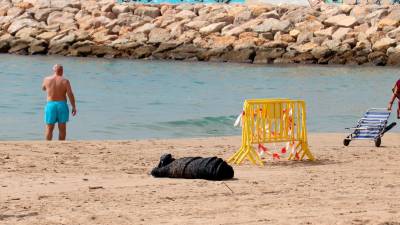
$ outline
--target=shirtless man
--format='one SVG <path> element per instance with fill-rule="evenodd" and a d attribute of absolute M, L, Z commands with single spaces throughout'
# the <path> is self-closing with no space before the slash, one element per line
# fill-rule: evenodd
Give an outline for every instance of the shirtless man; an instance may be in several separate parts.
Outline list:
<path fill-rule="evenodd" d="M 69 80 L 63 78 L 63 67 L 57 63 L 53 68 L 54 74 L 43 79 L 42 90 L 47 92 L 47 103 L 45 107 L 46 140 L 52 140 L 53 132 L 55 123 L 58 123 L 59 133 L 59 140 L 65 140 L 66 136 L 66 124 L 69 119 L 69 111 L 67 101 L 67 95 L 72 107 L 72 115 L 75 116 L 77 112 L 75 103 L 75 99 Z"/>
<path fill-rule="evenodd" d="M 396 83 L 392 91 L 393 91 L 393 94 L 389 102 L 388 109 L 390 111 L 391 111 L 393 103 L 397 97 L 398 99 L 398 105 L 397 114 L 397 118 L 400 119 L 400 78 Z"/>

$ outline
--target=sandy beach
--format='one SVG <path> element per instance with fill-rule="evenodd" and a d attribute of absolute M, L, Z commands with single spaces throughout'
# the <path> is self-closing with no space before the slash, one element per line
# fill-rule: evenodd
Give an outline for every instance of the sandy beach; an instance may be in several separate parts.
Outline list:
<path fill-rule="evenodd" d="M 341 142 L 345 134 L 311 134 L 309 138 L 311 150 L 318 160 L 313 162 L 268 161 L 264 168 L 248 165 L 235 166 L 235 179 L 221 182 L 217 181 L 174 179 L 157 179 L 150 176 L 149 172 L 157 163 L 161 154 L 167 152 L 172 153 L 175 157 L 194 156 L 218 156 L 227 159 L 240 145 L 240 137 L 163 140 L 118 141 L 100 141 L 44 142 L 38 141 L 0 142 L 0 224 L 193 224 L 400 224 L 400 172 L 399 160 L 400 134 L 389 134 L 383 138 L 382 147 L 377 148 L 369 141 L 351 143 L 350 147 L 344 147 Z"/>

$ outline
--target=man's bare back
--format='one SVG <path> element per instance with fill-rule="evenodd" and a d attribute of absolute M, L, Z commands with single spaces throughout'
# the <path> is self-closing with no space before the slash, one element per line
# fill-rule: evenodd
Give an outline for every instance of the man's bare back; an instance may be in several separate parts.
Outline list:
<path fill-rule="evenodd" d="M 47 141 L 52 139 L 53 131 L 55 124 L 58 123 L 59 133 L 59 140 L 65 140 L 66 136 L 66 124 L 69 119 L 69 110 L 67 102 L 67 96 L 72 106 L 71 114 L 75 116 L 77 111 L 75 104 L 75 98 L 70 83 L 67 79 L 63 78 L 63 67 L 57 64 L 53 68 L 54 74 L 43 79 L 42 90 L 47 92 L 47 103 L 45 109 L 46 136 Z"/>
<path fill-rule="evenodd" d="M 43 87 L 44 89 L 47 93 L 47 100 L 50 101 L 66 101 L 67 99 L 67 91 L 69 87 L 70 89 L 70 85 L 68 80 L 62 77 L 56 75 L 52 75 L 45 78 L 43 83 Z"/>

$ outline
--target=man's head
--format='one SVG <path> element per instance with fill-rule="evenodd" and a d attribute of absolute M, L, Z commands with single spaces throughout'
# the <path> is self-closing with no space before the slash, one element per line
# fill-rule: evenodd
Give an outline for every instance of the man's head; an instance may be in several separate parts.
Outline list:
<path fill-rule="evenodd" d="M 53 69 L 54 73 L 58 76 L 62 76 L 63 74 L 63 66 L 59 64 L 55 64 L 53 67 Z"/>

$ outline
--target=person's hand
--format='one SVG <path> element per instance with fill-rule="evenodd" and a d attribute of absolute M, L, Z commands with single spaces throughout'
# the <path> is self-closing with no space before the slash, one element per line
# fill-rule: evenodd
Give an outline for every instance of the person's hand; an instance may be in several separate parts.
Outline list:
<path fill-rule="evenodd" d="M 392 109 L 392 103 L 389 103 L 387 109 L 389 111 L 393 110 Z"/>
<path fill-rule="evenodd" d="M 76 107 L 72 108 L 72 113 L 71 111 L 73 117 L 74 116 L 75 116 L 77 112 L 76 108 L 74 108 Z"/>

